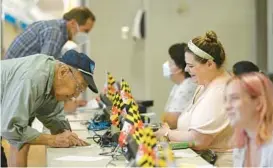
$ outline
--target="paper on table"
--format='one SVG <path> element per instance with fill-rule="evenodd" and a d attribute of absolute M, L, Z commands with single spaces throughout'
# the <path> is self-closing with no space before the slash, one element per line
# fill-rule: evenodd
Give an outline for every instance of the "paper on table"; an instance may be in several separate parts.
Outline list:
<path fill-rule="evenodd" d="M 63 156 L 65 157 L 60 157 L 55 159 L 55 160 L 64 161 L 87 161 L 85 162 L 92 161 L 96 161 L 106 159 L 110 157 L 100 156 L 96 157 L 88 156 Z"/>
<path fill-rule="evenodd" d="M 68 119 L 70 121 L 86 121 L 90 119 L 92 117 L 88 118 L 87 117 L 80 115 L 76 114 L 72 114 L 70 115 L 66 115 L 66 119 Z"/>
<path fill-rule="evenodd" d="M 87 127 L 79 122 L 70 122 L 70 126 L 72 130 L 72 131 L 81 130 L 87 130 Z"/>
<path fill-rule="evenodd" d="M 99 108 L 99 105 L 96 99 L 92 99 L 88 101 L 87 106 L 89 108 L 95 109 Z"/>
<path fill-rule="evenodd" d="M 199 154 L 193 153 L 195 152 L 190 152 L 190 153 L 183 150 L 174 150 L 173 153 L 174 153 L 174 157 L 190 158 L 191 158 L 199 156 L 197 155 Z"/>
<path fill-rule="evenodd" d="M 90 99 L 92 100 L 89 100 L 86 106 L 77 108 L 77 110 L 82 111 L 88 110 L 92 110 L 93 108 L 93 110 L 98 109 L 100 108 L 98 102 L 94 99 Z"/>

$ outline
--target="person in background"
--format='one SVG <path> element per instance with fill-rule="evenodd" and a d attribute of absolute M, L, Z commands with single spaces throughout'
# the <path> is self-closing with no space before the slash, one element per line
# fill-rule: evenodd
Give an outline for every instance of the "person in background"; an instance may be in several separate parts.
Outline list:
<path fill-rule="evenodd" d="M 96 20 L 95 16 L 88 8 L 84 7 L 77 7 L 72 9 L 63 15 L 63 19 L 37 21 L 28 26 L 26 30 L 16 37 L 7 50 L 5 55 L 5 59 L 18 58 L 27 56 L 35 54 L 43 54 L 47 55 L 52 56 L 56 59 L 61 57 L 61 52 L 62 48 L 69 39 L 79 45 L 86 43 L 89 39 L 88 34 L 92 29 L 94 25 Z M 88 103 L 84 100 L 77 100 L 75 101 L 69 101 L 67 106 L 66 104 L 67 111 L 71 111 L 71 106 L 75 105 L 84 106 Z"/>
<path fill-rule="evenodd" d="M 88 8 L 84 7 L 77 7 L 72 9 L 68 12 L 63 15 L 63 19 L 53 20 L 48 20 L 38 21 L 33 23 L 29 25 L 25 31 L 18 35 L 7 50 L 5 55 L 5 59 L 7 59 L 23 57 L 35 54 L 43 54 L 47 55 L 52 56 L 56 59 L 61 57 L 61 50 L 65 43 L 69 40 L 73 41 L 79 45 L 88 42 L 88 34 L 92 29 L 96 20 L 95 16 Z"/>
<path fill-rule="evenodd" d="M 233 66 L 232 70 L 234 75 L 240 75 L 245 73 L 256 72 L 260 72 L 260 70 L 258 66 L 253 63 L 249 61 L 240 61 L 236 63 Z"/>
<path fill-rule="evenodd" d="M 71 113 L 75 113 L 76 112 L 78 107 L 83 107 L 87 105 L 87 101 L 82 99 L 72 99 L 74 100 L 66 101 L 64 104 L 64 110 L 67 114 Z"/>
<path fill-rule="evenodd" d="M 233 162 L 234 167 L 273 167 L 273 104 L 273 83 L 262 73 L 253 72 L 233 77 L 227 84 L 225 94 L 226 112 L 230 120 L 231 125 L 235 128 L 232 144 L 235 148 L 233 151 Z"/>
<path fill-rule="evenodd" d="M 95 64 L 87 55 L 71 50 L 64 55 L 60 61 L 55 60 L 53 57 L 42 54 L 36 54 L 31 56 L 1 61 L 1 136 L 10 142 L 11 148 L 9 166 L 14 167 L 27 166 L 27 156 L 29 148 L 29 144 L 35 145 L 48 145 L 54 147 L 66 147 L 87 145 L 87 143 L 78 138 L 76 134 L 71 132 L 70 126 L 65 117 L 63 111 L 63 102 L 76 97 L 82 92 L 86 90 L 87 86 L 94 92 L 98 92 L 97 88 L 93 80 Z M 29 121 L 32 117 L 36 117 L 50 130 L 53 135 L 38 132 L 37 130 L 29 126 Z"/>
<path fill-rule="evenodd" d="M 185 57 L 185 50 L 188 44 L 184 43 L 178 43 L 180 44 L 175 44 L 170 47 L 168 51 L 169 54 L 171 59 L 163 64 L 163 76 L 170 80 L 174 83 L 174 85 L 171 91 L 167 102 L 165 108 L 165 112 L 163 115 L 163 121 L 167 123 L 170 127 L 172 129 L 176 129 L 177 127 L 177 120 L 181 112 L 185 111 L 186 107 L 190 104 L 190 100 L 192 99 L 197 86 L 192 80 L 187 72 L 184 71 L 186 66 Z"/>
<path fill-rule="evenodd" d="M 226 58 L 226 55 L 223 47 L 214 31 L 209 31 L 203 36 L 199 36 L 189 41 L 185 52 L 186 70 L 184 70 L 190 74 L 192 79 L 199 85 L 188 108 L 179 116 L 176 130 L 172 130 L 165 124 L 155 133 L 158 138 L 165 137 L 171 141 L 178 142 L 187 142 L 189 146 L 198 152 L 201 152 L 209 149 L 215 152 L 217 156 L 217 159 L 215 165 L 220 167 L 223 166 L 228 167 L 232 166 L 232 153 L 230 150 L 229 141 L 232 135 L 232 129 L 229 124 L 229 121 L 225 113 L 224 98 L 224 90 L 226 82 L 230 79 L 230 76 L 223 66 Z"/>

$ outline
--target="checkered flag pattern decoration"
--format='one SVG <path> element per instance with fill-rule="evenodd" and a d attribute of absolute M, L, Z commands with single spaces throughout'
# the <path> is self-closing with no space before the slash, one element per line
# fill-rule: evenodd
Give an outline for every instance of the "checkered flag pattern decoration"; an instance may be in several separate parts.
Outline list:
<path fill-rule="evenodd" d="M 122 78 L 121 85 L 121 92 L 120 90 L 122 98 L 126 104 L 127 102 L 128 104 L 128 100 L 133 99 L 130 86 L 129 86 L 128 82 L 127 82 L 123 79 Z"/>
<path fill-rule="evenodd" d="M 144 132 L 143 134 L 143 130 L 144 131 L 143 127 L 136 127 L 133 132 L 133 137 L 137 143 L 137 144 L 141 144 L 141 140 L 142 140 Z"/>
<path fill-rule="evenodd" d="M 118 126 L 119 126 L 120 123 L 119 118 L 125 108 L 126 105 L 124 104 L 119 92 L 116 92 L 114 98 L 113 97 L 112 113 L 110 117 L 110 119 L 113 125 Z"/>
<path fill-rule="evenodd" d="M 140 116 L 138 106 L 135 102 L 134 100 L 133 102 L 132 98 L 129 104 L 128 111 L 127 109 L 127 114 L 125 120 L 126 121 L 132 125 L 136 128 L 138 127 L 139 128 L 143 128 L 143 123 Z"/>
<path fill-rule="evenodd" d="M 133 135 L 133 138 L 136 139 L 137 143 L 139 143 L 141 135 L 141 129 L 143 129 L 144 125 L 139 114 L 138 105 L 131 99 L 130 98 L 130 102 L 127 108 L 126 112 L 127 112 L 123 126 L 119 138 L 119 145 L 122 146 L 128 143 L 126 142 L 127 138 L 128 133 L 129 134 Z"/>
<path fill-rule="evenodd" d="M 104 88 L 104 91 L 103 91 L 109 99 L 113 102 L 113 101 L 115 94 L 118 90 L 118 89 L 116 85 L 116 81 L 113 76 L 112 76 L 110 72 L 107 72 L 107 77 L 106 81 L 107 81 Z"/>
<path fill-rule="evenodd" d="M 147 127 L 145 128 L 143 128 L 143 136 L 141 139 L 141 143 L 140 143 L 136 157 L 136 165 L 140 167 L 155 167 L 156 165 L 156 145 L 157 141 L 155 136 L 151 128 Z"/>

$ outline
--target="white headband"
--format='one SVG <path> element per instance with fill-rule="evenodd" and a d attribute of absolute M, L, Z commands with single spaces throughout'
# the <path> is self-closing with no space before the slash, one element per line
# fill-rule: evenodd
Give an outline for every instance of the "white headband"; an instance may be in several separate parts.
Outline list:
<path fill-rule="evenodd" d="M 188 43 L 188 46 L 191 51 L 198 56 L 202 58 L 210 60 L 214 60 L 214 58 L 210 55 L 199 48 L 192 42 L 192 41 L 191 39 Z"/>

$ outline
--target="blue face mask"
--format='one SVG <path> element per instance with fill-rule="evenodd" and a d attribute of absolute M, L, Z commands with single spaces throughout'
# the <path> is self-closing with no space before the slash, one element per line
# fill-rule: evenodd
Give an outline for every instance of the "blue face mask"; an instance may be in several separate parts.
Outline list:
<path fill-rule="evenodd" d="M 163 65 L 163 75 L 164 77 L 169 79 L 170 78 L 172 73 L 171 72 L 170 65 L 169 67 L 169 63 L 167 60 Z"/>

